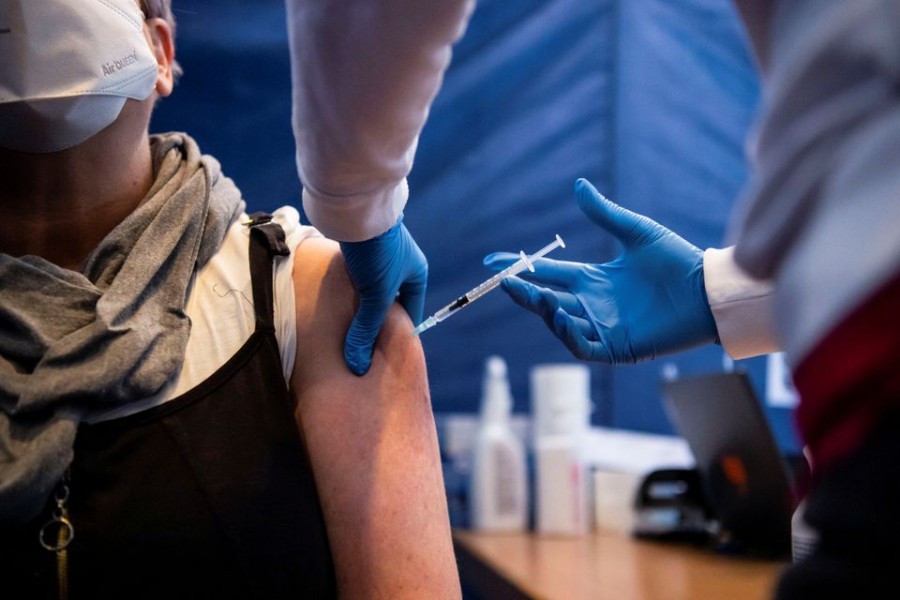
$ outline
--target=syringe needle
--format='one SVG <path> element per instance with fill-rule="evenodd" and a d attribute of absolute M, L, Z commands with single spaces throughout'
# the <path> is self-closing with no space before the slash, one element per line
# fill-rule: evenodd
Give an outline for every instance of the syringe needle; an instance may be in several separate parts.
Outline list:
<path fill-rule="evenodd" d="M 437 321 L 434 316 L 431 316 L 421 322 L 413 331 L 414 336 L 419 334 L 435 325 Z"/>

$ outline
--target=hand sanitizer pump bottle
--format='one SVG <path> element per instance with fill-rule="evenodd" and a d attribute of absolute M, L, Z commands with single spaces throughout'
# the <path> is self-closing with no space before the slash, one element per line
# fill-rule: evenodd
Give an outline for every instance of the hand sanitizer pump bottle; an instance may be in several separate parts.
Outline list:
<path fill-rule="evenodd" d="M 525 459 L 524 442 L 511 430 L 510 421 L 512 402 L 505 360 L 498 356 L 490 356 L 486 362 L 479 429 L 475 441 L 470 498 L 472 525 L 475 530 L 498 532 L 524 531 L 527 527 L 528 510 L 527 501 L 527 475 Z"/>

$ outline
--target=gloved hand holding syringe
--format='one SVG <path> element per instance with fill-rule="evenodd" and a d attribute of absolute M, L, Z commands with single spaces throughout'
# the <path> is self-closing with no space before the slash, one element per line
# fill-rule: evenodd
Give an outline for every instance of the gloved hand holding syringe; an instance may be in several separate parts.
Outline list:
<path fill-rule="evenodd" d="M 532 262 L 544 256 L 557 247 L 565 248 L 565 244 L 560 236 L 556 235 L 554 241 L 529 256 L 522 251 L 519 252 L 520 259 L 472 289 L 460 297 L 439 310 L 433 315 L 427 318 L 413 330 L 414 335 L 419 335 L 424 331 L 445 320 L 498 286 L 505 277 L 515 275 L 527 269 L 533 272 L 534 268 Z"/>

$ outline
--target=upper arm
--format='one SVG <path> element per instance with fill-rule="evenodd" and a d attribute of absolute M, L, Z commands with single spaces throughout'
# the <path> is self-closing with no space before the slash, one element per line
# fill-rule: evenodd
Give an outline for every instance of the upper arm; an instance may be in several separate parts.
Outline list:
<path fill-rule="evenodd" d="M 355 308 L 355 296 L 335 242 L 311 238 L 298 247 L 294 270 L 296 297 L 298 351 L 290 386 L 297 402 L 296 415 L 309 452 L 334 557 L 340 594 L 354 597 L 427 598 L 460 597 L 451 539 L 436 434 L 430 403 L 423 352 L 405 312 L 396 304 L 391 310 L 377 342 L 371 368 L 364 377 L 354 376 L 343 362 L 343 341 Z"/>

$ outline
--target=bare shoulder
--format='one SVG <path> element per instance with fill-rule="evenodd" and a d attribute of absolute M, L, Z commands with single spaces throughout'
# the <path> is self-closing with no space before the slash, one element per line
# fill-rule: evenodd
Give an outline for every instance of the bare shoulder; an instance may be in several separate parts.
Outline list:
<path fill-rule="evenodd" d="M 293 381 L 295 385 L 305 386 L 320 378 L 355 380 L 359 379 L 348 372 L 343 362 L 343 346 L 346 333 L 358 304 L 358 299 L 346 269 L 337 242 L 322 238 L 313 238 L 304 241 L 296 251 L 293 274 L 296 301 L 297 335 L 297 358 Z M 394 305 L 390 310 L 377 342 L 371 373 L 380 378 L 398 376 L 417 379 L 424 376 L 424 357 L 418 338 L 412 335 L 412 324 L 405 312 L 399 305 Z M 404 373 L 396 373 L 397 369 L 404 369 Z"/>
<path fill-rule="evenodd" d="M 337 344 L 337 329 L 344 323 L 349 324 L 357 303 L 353 287 L 345 269 L 339 248 L 338 243 L 322 238 L 310 238 L 301 243 L 295 252 L 293 274 L 298 336 L 298 347 L 308 345 L 310 335 L 325 336 L 317 341 L 317 345 L 327 341 L 330 349 Z"/>

